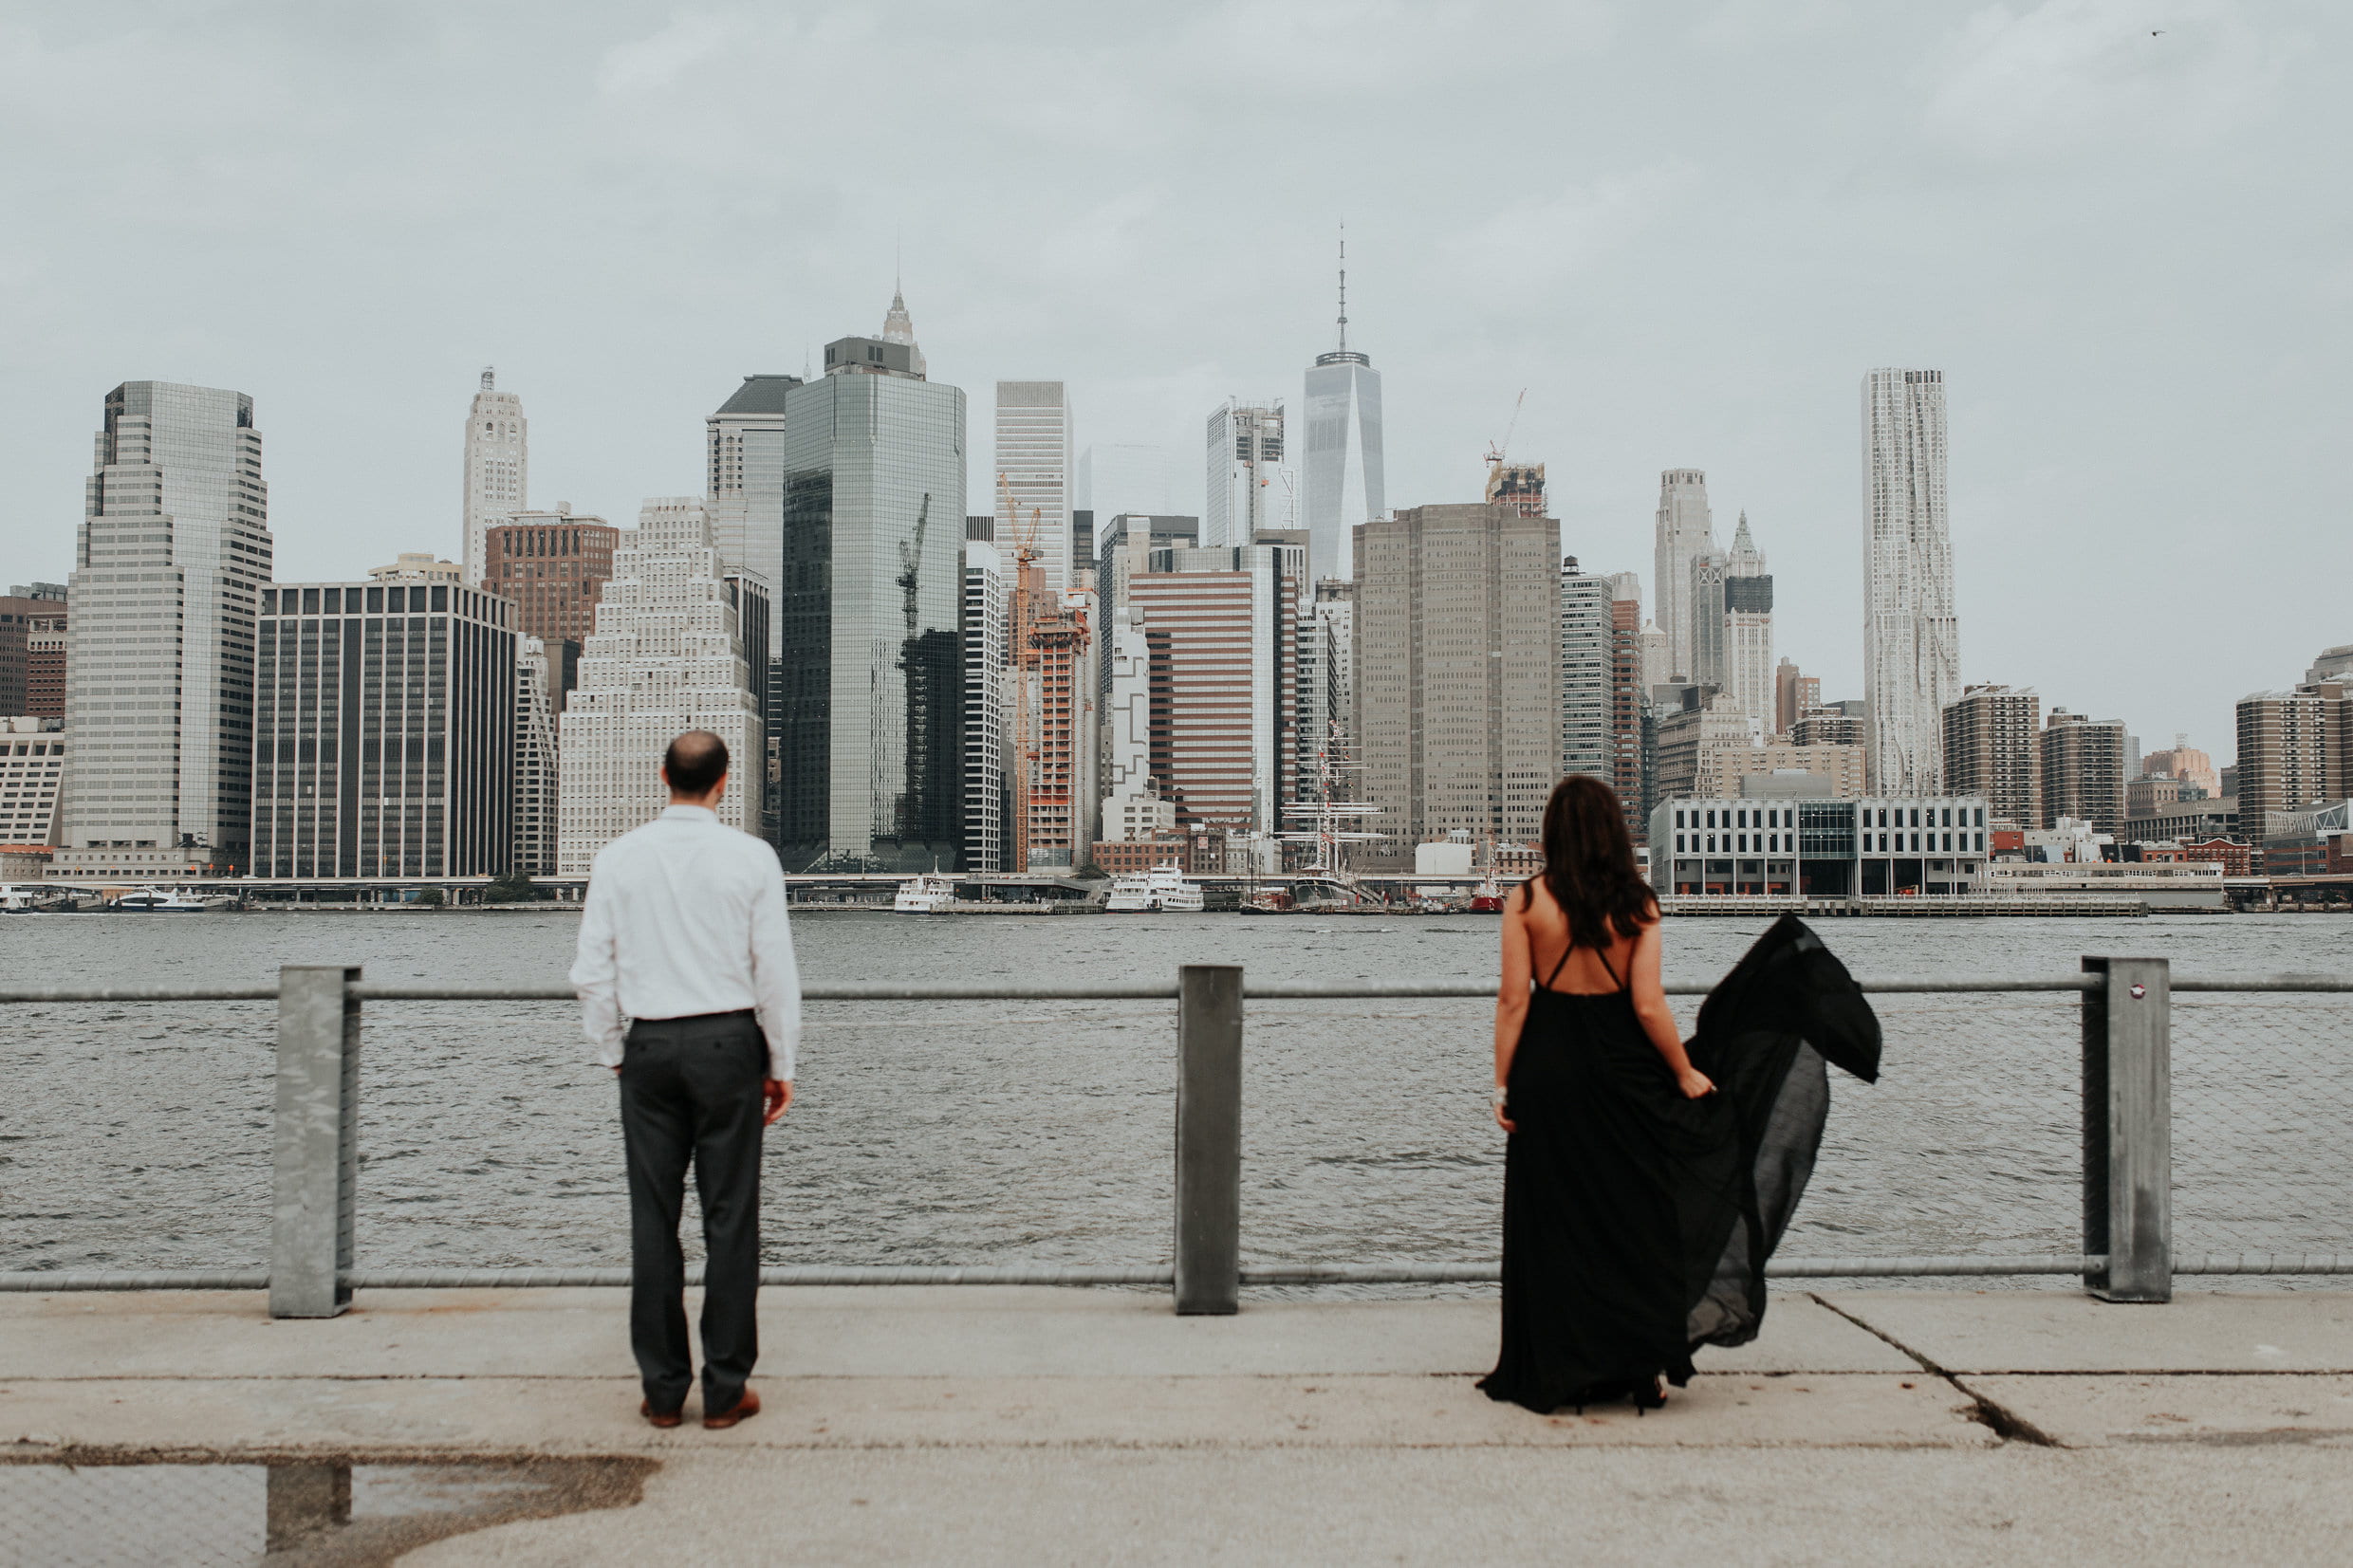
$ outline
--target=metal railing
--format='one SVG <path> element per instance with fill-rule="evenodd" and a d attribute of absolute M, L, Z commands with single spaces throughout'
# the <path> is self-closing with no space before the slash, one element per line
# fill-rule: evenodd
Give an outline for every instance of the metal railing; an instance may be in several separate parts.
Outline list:
<path fill-rule="evenodd" d="M 1181 1315 L 1233 1313 L 1242 1286 L 1492 1282 L 1500 1265 L 1490 1263 L 1244 1263 L 1242 1256 L 1242 1091 L 1247 1002 L 1255 1001 L 1486 999 L 1492 985 L 1472 981 L 1247 982 L 1240 966 L 1182 966 L 1173 982 L 1047 985 L 916 983 L 806 986 L 808 1002 L 1175 1001 L 1177 1041 L 1172 1262 L 1156 1265 L 787 1265 L 763 1268 L 765 1284 L 1039 1284 L 1167 1286 Z M 353 1218 L 359 1180 L 359 1066 L 364 1005 L 398 1001 L 572 1001 L 569 986 L 366 983 L 358 967 L 287 966 L 276 986 L 0 987 L 0 1003 L 276 1002 L 270 1264 L 267 1270 L 26 1271 L 0 1273 L 0 1290 L 268 1289 L 273 1317 L 328 1317 L 343 1311 L 358 1289 L 625 1285 L 629 1271 L 617 1268 L 363 1268 L 357 1264 Z M 1772 1278 L 2081 1277 L 2087 1291 L 2109 1301 L 2165 1301 L 2176 1275 L 2353 1274 L 2353 1254 L 2266 1252 L 2177 1255 L 2172 1248 L 2172 998 L 2176 992 L 2353 993 L 2353 978 L 2313 975 L 2175 977 L 2164 959 L 2085 958 L 2084 974 L 2019 980 L 1889 977 L 1861 980 L 1863 991 L 1885 995 L 2040 993 L 2081 997 L 2083 1246 L 2071 1254 L 1780 1257 L 1767 1266 Z M 1704 996 L 1706 986 L 1669 985 L 1671 996 Z"/>

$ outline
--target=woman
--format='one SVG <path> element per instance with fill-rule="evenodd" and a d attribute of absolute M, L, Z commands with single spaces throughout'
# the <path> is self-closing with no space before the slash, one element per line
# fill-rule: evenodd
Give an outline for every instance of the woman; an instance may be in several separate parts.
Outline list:
<path fill-rule="evenodd" d="M 1693 1194 L 1714 1193 L 1736 1208 L 1737 1124 L 1708 1076 L 1691 1061 L 1662 990 L 1659 906 L 1638 871 L 1619 798 L 1597 779 L 1570 776 L 1555 788 L 1543 818 L 1544 870 L 1507 903 L 1494 1035 L 1494 1118 L 1507 1134 L 1501 1358 L 1481 1389 L 1536 1411 L 1624 1397 L 1642 1410 L 1663 1403 L 1662 1375 L 1681 1387 L 1691 1374 L 1683 1228 Z"/>
<path fill-rule="evenodd" d="M 1571 776 L 1555 787 L 1543 821 L 1545 870 L 1507 904 L 1494 1040 L 1494 1116 L 1507 1134 L 1501 1356 L 1482 1389 L 1539 1411 L 1622 1397 L 1643 1411 L 1664 1403 L 1661 1377 L 1682 1387 L 1697 1344 L 1740 1344 L 1755 1337 L 1766 1308 L 1765 1266 L 1808 1181 L 1829 1105 L 1825 1060 L 1867 1082 L 1876 1079 L 1881 1040 L 1876 1017 L 1843 966 L 1794 915 L 1781 916 L 1710 996 L 1688 1052 L 1663 994 L 1658 904 L 1637 872 L 1619 798 L 1597 780 Z"/>

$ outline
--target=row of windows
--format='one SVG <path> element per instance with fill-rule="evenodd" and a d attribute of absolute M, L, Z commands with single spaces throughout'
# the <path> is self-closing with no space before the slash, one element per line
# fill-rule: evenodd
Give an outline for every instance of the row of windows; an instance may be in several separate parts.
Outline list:
<path fill-rule="evenodd" d="M 1986 836 L 1981 832 L 1863 833 L 1862 853 L 1984 853 Z M 1675 835 L 1675 849 L 1677 854 L 1702 854 L 1718 852 L 1732 853 L 1788 853 L 1794 849 L 1793 835 L 1779 833 L 1692 833 Z M 1810 856 L 1825 852 L 1813 834 L 1805 837 L 1805 850 Z M 1851 839 L 1830 852 L 1843 855 L 1851 852 Z"/>

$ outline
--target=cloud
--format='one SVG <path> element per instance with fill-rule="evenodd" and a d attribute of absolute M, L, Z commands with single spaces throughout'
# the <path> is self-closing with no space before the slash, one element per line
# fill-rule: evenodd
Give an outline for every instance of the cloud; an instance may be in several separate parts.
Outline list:
<path fill-rule="evenodd" d="M 673 87 L 684 74 L 750 36 L 754 29 L 738 14 L 696 13 L 679 16 L 658 32 L 608 48 L 597 67 L 596 82 L 601 92 L 615 96 L 658 92 Z"/>
<path fill-rule="evenodd" d="M 2233 0 L 2048 0 L 2023 14 L 1996 5 L 1968 20 L 1953 46 L 1954 62 L 1934 86 L 1925 120 L 1931 136 L 1973 156 L 2004 158 L 2087 145 L 2205 143 L 2261 112 L 2279 83 L 2287 55 L 2285 39 L 2268 37 Z"/>
<path fill-rule="evenodd" d="M 1441 255 L 1446 272 L 1473 299 L 1482 292 L 1501 297 L 1492 303 L 1509 310 L 1578 271 L 1591 261 L 1634 240 L 1693 182 L 1695 171 L 1678 162 L 1653 165 L 1506 204 L 1444 242 Z"/>

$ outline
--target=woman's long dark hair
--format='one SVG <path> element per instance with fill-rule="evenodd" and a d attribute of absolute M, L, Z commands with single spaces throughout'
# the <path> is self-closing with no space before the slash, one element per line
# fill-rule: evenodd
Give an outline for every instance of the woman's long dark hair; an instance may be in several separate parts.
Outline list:
<path fill-rule="evenodd" d="M 1549 799 L 1542 821 L 1543 881 L 1566 918 L 1572 945 L 1604 952 L 1616 935 L 1631 939 L 1658 913 L 1656 898 L 1638 870 L 1620 799 L 1608 785 L 1589 776 L 1574 775 L 1561 779 Z M 1524 893 L 1529 907 L 1532 907 L 1533 886 Z"/>

